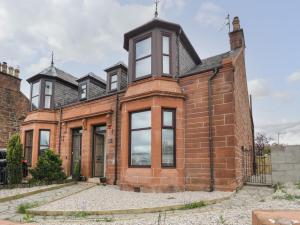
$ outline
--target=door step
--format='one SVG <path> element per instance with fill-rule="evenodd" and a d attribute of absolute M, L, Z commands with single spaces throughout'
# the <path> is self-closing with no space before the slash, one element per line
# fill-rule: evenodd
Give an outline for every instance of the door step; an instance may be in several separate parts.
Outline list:
<path fill-rule="evenodd" d="M 88 178 L 87 182 L 89 183 L 100 184 L 100 179 L 97 177 L 91 177 L 93 178 Z"/>

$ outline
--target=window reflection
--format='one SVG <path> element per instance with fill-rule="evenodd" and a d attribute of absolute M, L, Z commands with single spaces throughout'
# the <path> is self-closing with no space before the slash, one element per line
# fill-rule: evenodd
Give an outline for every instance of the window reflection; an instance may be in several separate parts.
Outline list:
<path fill-rule="evenodd" d="M 136 57 L 135 74 L 136 78 L 151 74 L 151 37 L 148 38 L 143 40 L 136 43 L 135 49 L 136 49 L 135 55 Z"/>
<path fill-rule="evenodd" d="M 39 143 L 39 155 L 43 154 L 45 150 L 49 149 L 50 147 L 50 130 L 40 130 Z"/>

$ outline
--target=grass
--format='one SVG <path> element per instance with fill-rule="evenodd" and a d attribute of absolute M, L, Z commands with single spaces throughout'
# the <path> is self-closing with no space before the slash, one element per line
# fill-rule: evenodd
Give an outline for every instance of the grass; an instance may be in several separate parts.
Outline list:
<path fill-rule="evenodd" d="M 278 199 L 282 199 L 292 201 L 298 199 L 300 199 L 300 195 L 284 194 L 286 195 L 280 196 L 276 196 L 273 198 Z"/>
<path fill-rule="evenodd" d="M 31 203 L 27 202 L 28 203 L 23 203 L 18 206 L 17 208 L 17 212 L 23 214 L 27 213 L 27 211 L 28 209 L 36 207 L 38 204 L 35 202 Z"/>
<path fill-rule="evenodd" d="M 97 219 L 96 218 L 96 222 L 113 222 L 114 220 L 114 218 L 110 217 L 103 217 L 105 218 Z"/>
<path fill-rule="evenodd" d="M 219 218 L 219 220 L 221 224 L 225 224 L 226 221 L 225 220 L 222 214 Z"/>
<path fill-rule="evenodd" d="M 295 184 L 298 189 L 300 189 L 300 182 L 298 182 Z"/>
<path fill-rule="evenodd" d="M 26 213 L 23 217 L 23 221 L 26 223 L 34 222 L 33 218 L 35 218 L 31 215 Z"/>
<path fill-rule="evenodd" d="M 79 218 L 84 218 L 88 216 L 88 213 L 84 212 L 85 211 L 82 211 L 74 213 L 74 217 Z"/>
<path fill-rule="evenodd" d="M 276 191 L 283 190 L 284 189 L 284 185 L 282 183 L 278 183 L 274 185 L 275 192 Z"/>
<path fill-rule="evenodd" d="M 207 204 L 203 201 L 198 201 L 200 202 L 196 202 L 185 204 L 182 209 L 185 210 L 198 208 L 205 207 Z"/>

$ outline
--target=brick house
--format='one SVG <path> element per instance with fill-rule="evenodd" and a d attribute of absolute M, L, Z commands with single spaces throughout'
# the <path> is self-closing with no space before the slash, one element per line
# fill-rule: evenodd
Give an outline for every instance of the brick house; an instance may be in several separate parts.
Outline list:
<path fill-rule="evenodd" d="M 31 111 L 22 124 L 22 139 L 27 160 L 34 166 L 45 149 L 50 148 L 61 156 L 65 173 L 71 176 L 75 165 L 80 165 L 81 174 L 87 177 L 106 177 L 108 184 L 117 184 L 124 190 L 156 191 L 160 192 L 191 190 L 234 190 L 242 185 L 242 147 L 251 148 L 253 142 L 251 116 L 249 104 L 245 66 L 245 44 L 243 31 L 240 27 L 239 20 L 236 16 L 233 21 L 233 31 L 229 33 L 231 51 L 205 59 L 200 58 L 180 25 L 155 18 L 149 22 L 124 34 L 124 47 L 128 52 L 128 68 L 124 63 L 119 62 L 105 70 L 107 78 L 106 82 L 92 72 L 78 79 L 52 65 L 40 73 L 27 80 L 31 85 Z"/>
<path fill-rule="evenodd" d="M 21 79 L 19 79 L 19 72 L 20 72 L 18 68 L 14 69 L 12 66 L 8 66 L 6 62 L 2 62 L 4 63 L 0 63 L 0 149 L 4 149 L 7 147 L 7 143 L 11 135 L 19 132 L 20 125 L 26 116 L 27 112 L 29 111 L 29 107 L 30 103 L 27 97 L 20 91 L 20 87 Z"/>

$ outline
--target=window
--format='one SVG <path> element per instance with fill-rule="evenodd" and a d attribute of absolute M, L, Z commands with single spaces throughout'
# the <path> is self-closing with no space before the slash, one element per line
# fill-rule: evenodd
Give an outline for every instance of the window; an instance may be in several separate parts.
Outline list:
<path fill-rule="evenodd" d="M 52 82 L 48 81 L 45 81 L 45 101 L 44 105 L 45 103 L 45 108 L 51 108 L 52 91 Z"/>
<path fill-rule="evenodd" d="M 39 133 L 39 150 L 38 154 L 40 155 L 44 153 L 45 151 L 46 150 L 50 148 L 50 130 L 40 130 Z"/>
<path fill-rule="evenodd" d="M 149 37 L 145 39 L 136 43 L 135 48 L 136 49 L 135 52 L 135 77 L 137 78 L 152 74 L 151 73 L 151 37 Z"/>
<path fill-rule="evenodd" d="M 87 97 L 87 84 L 82 84 L 80 87 L 80 99 L 86 99 Z"/>
<path fill-rule="evenodd" d="M 27 160 L 28 167 L 29 166 L 31 166 L 32 160 L 32 153 L 33 137 L 33 130 L 29 130 L 31 131 L 26 131 L 25 134 L 25 143 L 24 156 L 25 160 Z"/>
<path fill-rule="evenodd" d="M 175 167 L 176 162 L 175 149 L 175 122 L 176 120 L 175 115 L 176 111 L 173 109 L 163 109 L 162 112 L 162 166 L 165 167 Z"/>
<path fill-rule="evenodd" d="M 146 110 L 148 111 L 136 112 L 131 113 L 130 118 L 130 146 L 129 165 L 132 166 L 139 166 L 144 167 L 151 166 L 151 110 Z"/>
<path fill-rule="evenodd" d="M 39 81 L 33 84 L 32 85 L 31 99 L 32 109 L 36 109 L 39 108 L 39 104 L 40 88 L 40 83 Z"/>
<path fill-rule="evenodd" d="M 112 76 L 111 74 L 110 82 L 111 80 L 110 85 L 110 90 L 114 90 L 117 89 L 117 74 L 113 74 Z"/>
<path fill-rule="evenodd" d="M 170 74 L 170 37 L 168 36 L 162 36 L 162 45 L 163 45 L 162 47 L 163 51 L 162 49 L 163 57 L 162 55 L 163 61 L 163 74 Z"/>

